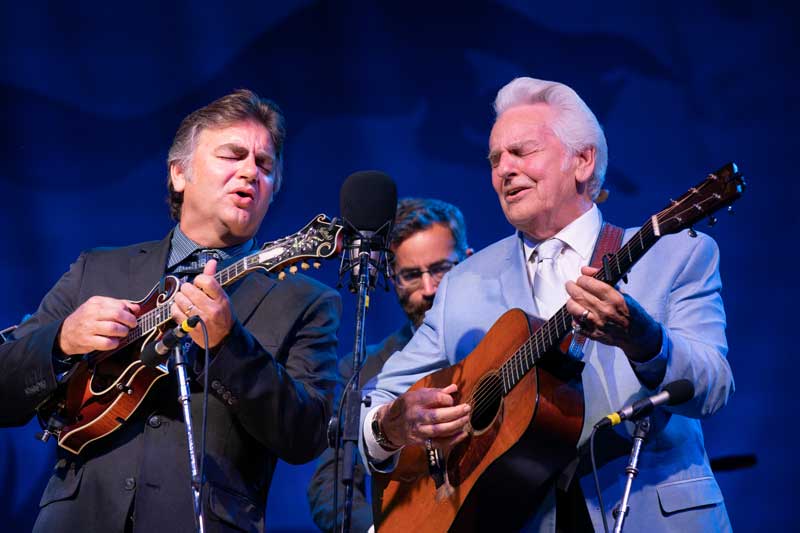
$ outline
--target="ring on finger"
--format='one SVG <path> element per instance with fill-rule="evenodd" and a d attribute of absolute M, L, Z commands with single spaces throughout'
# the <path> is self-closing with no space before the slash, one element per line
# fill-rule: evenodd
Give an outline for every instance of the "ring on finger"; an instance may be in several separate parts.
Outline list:
<path fill-rule="evenodd" d="M 587 320 L 589 313 L 590 315 L 590 310 L 587 309 L 581 314 L 580 319 L 581 322 L 585 322 Z"/>
<path fill-rule="evenodd" d="M 195 307 L 195 305 L 194 304 L 190 304 L 186 309 L 186 314 L 190 313 Z"/>

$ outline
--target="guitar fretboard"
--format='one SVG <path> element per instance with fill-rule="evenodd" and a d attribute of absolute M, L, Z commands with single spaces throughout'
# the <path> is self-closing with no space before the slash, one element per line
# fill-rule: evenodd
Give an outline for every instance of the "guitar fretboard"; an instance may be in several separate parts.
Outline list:
<path fill-rule="evenodd" d="M 689 227 L 695 222 L 738 199 L 743 191 L 744 182 L 735 165 L 731 163 L 712 174 L 698 186 L 692 188 L 665 209 L 650 218 L 619 251 L 606 257 L 603 266 L 593 277 L 614 286 L 646 252 L 655 244 L 662 234 L 673 233 Z M 564 305 L 540 327 L 500 368 L 500 376 L 504 395 L 508 393 L 526 374 L 572 330 L 573 319 Z"/>
<path fill-rule="evenodd" d="M 137 320 L 137 326 L 131 329 L 119 348 L 126 346 L 147 335 L 154 329 L 162 326 L 171 320 L 171 307 L 175 294 L 149 311 L 139 316 Z M 228 285 L 260 265 L 257 252 L 238 261 L 214 274 L 215 279 L 224 287 Z"/>
<path fill-rule="evenodd" d="M 571 331 L 573 318 L 564 305 L 531 336 L 499 369 L 504 395 L 508 394 L 519 381 L 549 352 Z M 655 243 L 659 237 L 655 232 L 656 221 L 651 220 L 636 233 L 617 253 L 607 256 L 608 273 L 603 267 L 592 277 L 612 285 L 616 284 L 630 269 Z"/>

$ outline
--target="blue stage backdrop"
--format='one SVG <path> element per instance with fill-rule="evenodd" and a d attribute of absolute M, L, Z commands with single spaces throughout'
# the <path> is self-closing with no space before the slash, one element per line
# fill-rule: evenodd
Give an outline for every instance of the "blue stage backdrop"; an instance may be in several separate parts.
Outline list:
<path fill-rule="evenodd" d="M 494 92 L 514 76 L 527 75 L 566 82 L 581 94 L 603 123 L 610 148 L 609 201 L 601 207 L 607 218 L 621 225 L 637 225 L 724 162 L 735 160 L 748 177 L 749 189 L 732 216 L 707 231 L 720 243 L 731 361 L 737 391 L 727 408 L 704 423 L 709 456 L 757 453 L 756 467 L 717 473 L 735 529 L 741 530 L 788 531 L 796 520 L 793 486 L 799 475 L 792 443 L 796 366 L 796 279 L 799 187 L 793 156 L 798 155 L 797 16 L 787 6 L 740 1 L 660 2 L 405 1 L 401 2 L 230 1 L 162 2 L 147 7 L 115 7 L 115 2 L 5 2 L 0 19 L 0 112 L 3 137 L 0 146 L 0 227 L 2 231 L 0 326 L 19 322 L 83 249 L 161 238 L 171 227 L 165 202 L 165 155 L 179 121 L 185 114 L 236 88 L 248 87 L 279 102 L 288 117 L 285 182 L 260 231 L 262 242 L 296 231 L 316 213 L 337 214 L 339 187 L 346 176 L 359 169 L 382 169 L 396 179 L 400 195 L 432 196 L 458 204 L 466 214 L 471 246 L 479 249 L 511 232 L 492 192 L 486 155 Z M 35 421 L 25 427 L 0 430 L 0 512 L 4 531 L 29 531 L 51 466 L 55 445 L 34 442 Z M 312 530 L 304 489 L 314 466 L 280 466 L 270 493 L 267 519 L 271 531 Z M 392 293 L 377 291 L 367 319 L 368 341 L 377 341 L 403 320 Z M 354 298 L 345 294 L 340 354 L 352 347 Z M 337 264 L 329 263 L 318 278 L 335 286 Z"/>

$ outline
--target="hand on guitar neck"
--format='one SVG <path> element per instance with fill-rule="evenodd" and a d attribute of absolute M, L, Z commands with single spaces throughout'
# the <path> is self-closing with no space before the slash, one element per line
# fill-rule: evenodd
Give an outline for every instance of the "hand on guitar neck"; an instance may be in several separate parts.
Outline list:
<path fill-rule="evenodd" d="M 217 260 L 211 260 L 205 265 L 203 273 L 197 276 L 192 283 L 183 283 L 173 302 L 171 309 L 173 319 L 178 323 L 193 315 L 199 315 L 206 324 L 210 348 L 217 347 L 230 332 L 235 321 L 228 296 L 214 276 L 216 272 Z M 198 328 L 191 331 L 190 335 L 197 345 L 205 347 L 202 330 Z"/>
<path fill-rule="evenodd" d="M 423 444 L 429 439 L 437 441 L 438 447 L 450 449 L 467 436 L 465 429 L 470 419 L 470 405 L 465 403 L 457 404 L 454 395 L 457 391 L 457 386 L 452 384 L 444 388 L 425 388 L 408 392 L 399 397 L 391 403 L 381 407 L 378 413 L 378 423 L 387 440 L 393 445 L 399 447 L 414 444 Z"/>
<path fill-rule="evenodd" d="M 621 348 L 629 359 L 636 362 L 645 362 L 656 356 L 661 349 L 661 330 L 659 324 L 629 295 L 624 295 L 612 286 L 594 277 L 601 269 L 586 266 L 581 269 L 581 276 L 574 282 L 567 282 L 566 290 L 570 297 L 566 304 L 567 310 L 572 315 L 582 334 L 601 343 Z"/>

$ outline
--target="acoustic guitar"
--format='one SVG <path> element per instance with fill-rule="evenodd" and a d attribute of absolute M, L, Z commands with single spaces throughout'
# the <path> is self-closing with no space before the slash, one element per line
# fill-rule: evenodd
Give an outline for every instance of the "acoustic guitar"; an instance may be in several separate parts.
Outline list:
<path fill-rule="evenodd" d="M 123 425 L 142 402 L 155 383 L 169 373 L 166 363 L 153 368 L 144 365 L 139 356 L 145 347 L 161 338 L 164 332 L 174 325 L 170 309 L 181 282 L 176 276 L 166 276 L 146 297 L 136 303 L 140 306 L 136 327 L 132 329 L 116 350 L 104 352 L 93 352 L 84 356 L 73 367 L 64 384 L 37 408 L 37 415 L 45 428 L 39 438 L 45 442 L 51 436 L 56 437 L 59 446 L 77 455 L 89 443 L 105 437 Z M 342 247 L 342 226 L 320 214 L 297 233 L 266 244 L 258 251 L 217 272 L 214 277 L 224 287 L 258 269 L 270 272 L 283 269 L 288 266 L 291 273 L 297 272 L 298 268 L 294 263 L 302 262 L 302 269 L 311 268 L 306 261 L 313 261 L 314 268 L 320 268 L 317 259 L 330 258 L 339 253 Z M 280 271 L 279 278 L 285 277 L 285 273 Z"/>
<path fill-rule="evenodd" d="M 401 450 L 397 467 L 391 473 L 373 473 L 373 505 L 376 528 L 381 532 L 415 532 L 471 531 L 476 528 L 478 501 L 471 494 L 503 491 L 506 487 L 481 485 L 485 473 L 501 456 L 521 453 L 535 463 L 536 483 L 547 484 L 576 454 L 576 447 L 582 430 L 584 409 L 580 378 L 582 364 L 565 355 L 574 331 L 572 317 L 564 306 L 544 323 L 531 320 L 521 309 L 512 309 L 500 317 L 473 351 L 461 362 L 426 376 L 409 389 L 445 387 L 452 383 L 459 385 L 456 401 L 471 404 L 471 414 L 467 438 L 446 454 L 435 448 L 407 446 Z M 618 252 L 603 257 L 603 268 L 593 277 L 612 285 L 618 283 L 638 260 L 664 235 L 679 232 L 708 217 L 714 223 L 713 213 L 737 200 L 743 194 L 745 183 L 735 164 L 730 163 L 709 176 L 647 221 Z"/>

